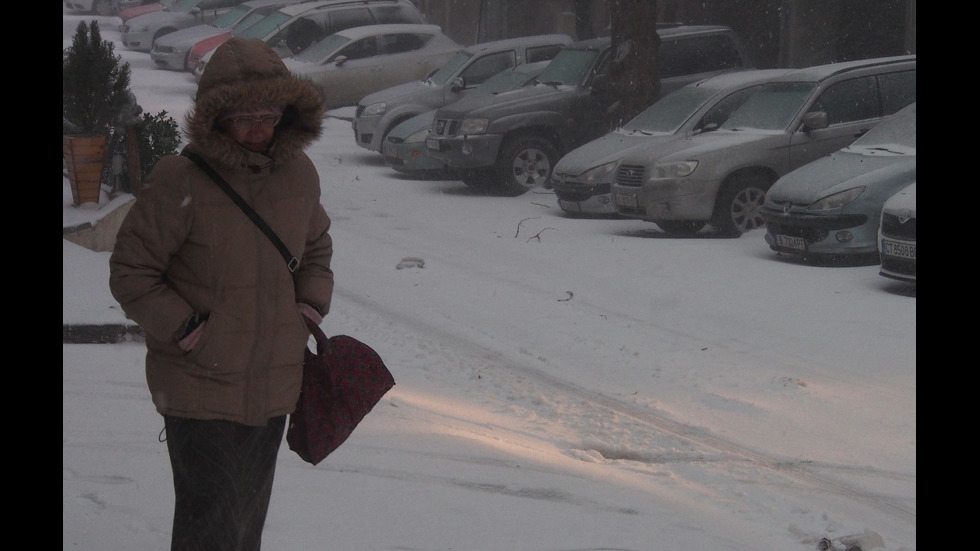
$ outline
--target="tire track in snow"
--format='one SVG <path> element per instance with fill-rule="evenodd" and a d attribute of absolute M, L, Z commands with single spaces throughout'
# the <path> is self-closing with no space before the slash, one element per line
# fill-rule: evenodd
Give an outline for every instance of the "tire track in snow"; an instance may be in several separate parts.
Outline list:
<path fill-rule="evenodd" d="M 520 378 L 535 380 L 553 390 L 560 392 L 580 408 L 586 405 L 611 411 L 616 414 L 629 417 L 646 426 L 699 447 L 715 451 L 727 457 L 711 460 L 715 463 L 740 461 L 788 480 L 794 489 L 805 483 L 814 493 L 834 495 L 872 507 L 896 520 L 914 524 L 916 520 L 915 504 L 907 505 L 902 498 L 894 498 L 858 487 L 814 471 L 818 470 L 854 474 L 855 467 L 805 463 L 777 459 L 711 434 L 706 429 L 685 424 L 617 399 L 585 389 L 570 382 L 544 372 L 499 350 L 494 350 L 473 341 L 462 334 L 451 333 L 433 326 L 418 318 L 381 305 L 371 299 L 336 288 L 335 295 L 368 312 L 371 316 L 384 321 L 375 325 L 389 328 L 396 333 L 402 333 L 401 338 L 411 341 L 425 340 L 436 342 L 439 346 L 428 346 L 432 354 L 446 354 L 442 350 L 453 350 L 453 356 L 474 358 L 489 372 L 493 370 L 503 371 Z M 862 469 L 860 475 L 884 478 L 909 478 L 914 482 L 914 476 L 899 475 L 874 469 Z M 673 454 L 673 460 L 664 462 L 704 462 L 689 455 L 679 456 Z M 586 411 L 583 416 L 595 415 Z M 633 460 L 644 461 L 631 456 Z"/>

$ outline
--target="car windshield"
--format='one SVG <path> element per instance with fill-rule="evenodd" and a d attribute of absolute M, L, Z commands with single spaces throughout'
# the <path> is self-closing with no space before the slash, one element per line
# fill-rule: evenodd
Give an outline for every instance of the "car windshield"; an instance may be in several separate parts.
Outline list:
<path fill-rule="evenodd" d="M 237 32 L 242 31 L 262 20 L 270 14 L 264 13 L 259 13 L 259 10 L 255 10 L 239 20 L 234 25 L 233 30 L 233 34 Z"/>
<path fill-rule="evenodd" d="M 916 155 L 916 116 L 914 104 L 884 120 L 844 149 L 844 151 L 865 155 Z"/>
<path fill-rule="evenodd" d="M 595 50 L 562 49 L 538 77 L 537 82 L 560 85 L 577 85 L 585 79 L 596 58 L 600 52 Z"/>
<path fill-rule="evenodd" d="M 472 58 L 472 55 L 466 52 L 459 52 L 445 64 L 428 77 L 429 82 L 437 86 L 442 86 L 446 84 L 460 68 Z"/>
<path fill-rule="evenodd" d="M 244 28 L 236 26 L 233 32 L 234 35 L 241 38 L 257 38 L 264 39 L 278 29 L 282 24 L 291 19 L 291 16 L 281 12 L 275 12 L 262 19 L 262 20 L 248 27 Z"/>
<path fill-rule="evenodd" d="M 661 98 L 624 125 L 624 130 L 672 134 L 700 108 L 706 102 L 717 93 L 717 90 L 708 89 L 692 86 L 688 86 L 679 89 Z"/>
<path fill-rule="evenodd" d="M 246 14 L 252 9 L 244 5 L 238 5 L 215 19 L 210 24 L 211 26 L 224 29 L 230 27 Z"/>
<path fill-rule="evenodd" d="M 749 128 L 764 130 L 785 130 L 802 108 L 807 99 L 815 89 L 818 83 L 810 82 L 781 82 L 767 84 L 751 97 L 747 99 L 743 105 L 734 111 L 721 128 L 727 130 L 737 130 Z"/>
<path fill-rule="evenodd" d="M 327 37 L 309 46 L 293 56 L 295 60 L 313 63 L 320 63 L 350 41 L 349 38 L 336 34 Z"/>
<path fill-rule="evenodd" d="M 516 88 L 528 82 L 534 78 L 532 73 L 515 70 L 506 70 L 492 76 L 478 86 L 474 93 L 482 95 L 494 94 Z"/>
<path fill-rule="evenodd" d="M 200 4 L 202 0 L 177 0 L 172 7 L 168 8 L 171 11 L 181 13 L 188 13 L 195 7 Z"/>

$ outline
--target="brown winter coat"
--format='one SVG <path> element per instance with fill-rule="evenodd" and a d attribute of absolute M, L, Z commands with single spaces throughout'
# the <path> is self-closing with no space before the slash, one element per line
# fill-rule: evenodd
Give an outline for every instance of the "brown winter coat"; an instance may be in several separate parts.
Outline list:
<path fill-rule="evenodd" d="M 330 221 L 320 202 L 320 182 L 315 166 L 303 150 L 321 135 L 324 111 L 320 93 L 313 84 L 290 75 L 279 57 L 260 41 L 233 38 L 216 51 L 200 81 L 194 104 L 184 120 L 190 149 L 202 156 L 257 212 L 302 263 L 292 275 L 274 244 L 205 173 L 184 156 L 163 157 L 154 167 L 120 229 L 110 261 L 110 290 L 127 316 L 144 328 L 147 348 L 146 375 L 153 402 L 161 414 L 200 419 L 223 419 L 256 426 L 265 424 L 268 418 L 292 412 L 300 391 L 304 353 L 309 333 L 295 303 L 308 302 L 325 315 L 329 309 L 334 283 L 331 267 L 332 241 L 328 233 Z M 269 104 L 285 107 L 269 156 L 247 151 L 215 126 L 220 114 L 244 107 Z M 194 312 L 208 316 L 202 338 L 195 348 L 185 354 L 177 344 Z"/>

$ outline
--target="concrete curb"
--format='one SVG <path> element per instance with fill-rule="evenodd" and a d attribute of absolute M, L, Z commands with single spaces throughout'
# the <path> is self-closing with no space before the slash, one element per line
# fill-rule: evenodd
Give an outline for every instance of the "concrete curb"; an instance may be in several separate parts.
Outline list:
<path fill-rule="evenodd" d="M 70 344 L 107 344 L 123 342 L 141 342 L 145 340 L 142 327 L 130 324 L 102 324 L 98 325 L 76 324 L 63 324 L 63 343 Z"/>

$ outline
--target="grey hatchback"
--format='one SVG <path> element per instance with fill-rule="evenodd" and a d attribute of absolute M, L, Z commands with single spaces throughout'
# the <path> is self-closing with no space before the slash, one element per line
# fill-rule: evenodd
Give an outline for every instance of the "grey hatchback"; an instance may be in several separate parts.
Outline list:
<path fill-rule="evenodd" d="M 628 154 L 620 162 L 612 189 L 613 201 L 619 213 L 657 223 L 666 233 L 689 233 L 698 231 L 708 223 L 722 235 L 736 236 L 765 224 L 760 212 L 766 192 L 779 177 L 797 168 L 846 146 L 888 117 L 916 100 L 916 57 L 912 55 L 843 62 L 798 69 L 772 80 L 743 103 L 718 130 L 668 144 L 655 150 Z"/>

